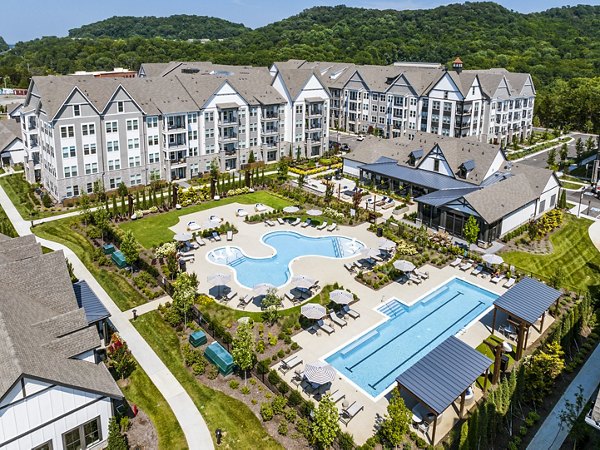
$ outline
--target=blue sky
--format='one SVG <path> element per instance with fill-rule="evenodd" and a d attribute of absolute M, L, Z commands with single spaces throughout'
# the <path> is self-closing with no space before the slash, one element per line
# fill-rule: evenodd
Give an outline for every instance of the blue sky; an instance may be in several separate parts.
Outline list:
<path fill-rule="evenodd" d="M 117 15 L 139 15 L 168 16 L 174 14 L 191 14 L 221 17 L 254 28 L 282 19 L 315 5 L 328 5 L 345 4 L 349 6 L 383 9 L 417 9 L 428 8 L 456 2 L 435 0 L 344 0 L 332 1 L 302 0 L 120 0 L 26 0 L 1 0 L 0 15 L 0 34 L 9 43 L 50 35 L 65 36 L 69 29 Z M 576 0 L 571 2 L 563 0 L 499 0 L 497 2 L 508 8 L 523 12 L 539 11 L 558 6 L 580 3 L 598 5 L 600 0 Z"/>

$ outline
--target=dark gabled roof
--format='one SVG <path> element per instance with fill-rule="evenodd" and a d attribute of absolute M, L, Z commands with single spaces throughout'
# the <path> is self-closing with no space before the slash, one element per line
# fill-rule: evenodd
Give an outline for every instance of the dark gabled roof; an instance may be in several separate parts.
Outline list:
<path fill-rule="evenodd" d="M 415 159 L 417 159 L 422 158 L 424 154 L 424 150 L 422 148 L 418 148 L 418 149 L 412 151 L 409 156 Z"/>
<path fill-rule="evenodd" d="M 78 306 L 84 309 L 85 314 L 88 324 L 95 323 L 103 319 L 110 317 L 110 313 L 106 309 L 97 296 L 89 286 L 85 280 L 81 280 L 73 284 L 73 288 Z"/>
<path fill-rule="evenodd" d="M 468 172 L 473 171 L 471 170 L 475 169 L 475 161 L 473 160 L 469 160 L 464 162 L 463 162 L 461 166 Z"/>
<path fill-rule="evenodd" d="M 511 315 L 521 319 L 530 324 L 534 324 L 550 307 L 561 296 L 561 292 L 541 282 L 531 278 L 525 277 L 501 296 L 494 301 L 494 305 L 502 309 Z"/>
<path fill-rule="evenodd" d="M 435 191 L 425 195 L 419 197 L 415 199 L 418 203 L 426 204 L 431 206 L 438 207 L 454 201 L 459 199 L 470 193 L 481 188 L 478 187 L 467 187 L 465 188 L 459 188 Z"/>
<path fill-rule="evenodd" d="M 439 415 L 444 411 L 483 373 L 489 368 L 493 361 L 454 336 L 450 336 L 426 355 L 396 378 L 398 384 L 410 391 L 416 397 Z"/>
<path fill-rule="evenodd" d="M 383 162 L 385 163 L 364 164 L 357 168 L 381 175 L 397 179 L 426 188 L 438 190 L 467 187 L 474 187 L 471 183 L 464 182 L 438 173 L 428 171 L 399 165 L 395 162 Z"/>

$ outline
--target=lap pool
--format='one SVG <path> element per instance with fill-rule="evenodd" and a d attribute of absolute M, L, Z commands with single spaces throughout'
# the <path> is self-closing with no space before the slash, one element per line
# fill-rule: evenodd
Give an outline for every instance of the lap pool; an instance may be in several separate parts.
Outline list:
<path fill-rule="evenodd" d="M 360 242 L 347 237 L 332 235 L 317 237 L 312 237 L 289 231 L 276 231 L 264 235 L 261 240 L 265 244 L 272 247 L 276 252 L 274 256 L 263 258 L 255 258 L 247 256 L 240 248 L 232 246 L 221 247 L 211 251 L 207 255 L 208 260 L 216 264 L 226 265 L 235 269 L 237 282 L 249 288 L 261 283 L 269 283 L 278 287 L 284 285 L 291 278 L 290 263 L 295 259 L 302 256 L 320 256 L 330 258 L 345 258 L 356 256 L 365 245 Z"/>
<path fill-rule="evenodd" d="M 409 307 L 402 303 L 397 299 L 393 299 L 380 307 L 379 311 L 387 316 L 388 320 L 362 335 L 341 349 L 326 358 L 338 371 L 374 398 L 386 392 L 398 376 L 448 337 L 455 334 L 467 326 L 488 309 L 498 295 L 455 277 Z"/>

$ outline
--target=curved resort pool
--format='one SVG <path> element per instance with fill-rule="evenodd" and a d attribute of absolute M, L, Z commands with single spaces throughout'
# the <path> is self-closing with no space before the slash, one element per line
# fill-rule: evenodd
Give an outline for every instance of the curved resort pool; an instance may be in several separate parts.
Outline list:
<path fill-rule="evenodd" d="M 232 246 L 221 247 L 211 251 L 206 255 L 209 261 L 217 264 L 230 266 L 235 270 L 238 283 L 246 287 L 251 288 L 260 283 L 269 283 L 278 287 L 284 285 L 291 277 L 290 263 L 297 258 L 304 256 L 320 256 L 328 258 L 348 258 L 354 256 L 364 248 L 364 244 L 354 239 L 342 236 L 332 235 L 317 237 L 312 237 L 289 231 L 278 231 L 265 234 L 262 238 L 262 242 L 275 250 L 275 255 L 263 258 L 255 258 L 245 255 L 240 248 Z"/>

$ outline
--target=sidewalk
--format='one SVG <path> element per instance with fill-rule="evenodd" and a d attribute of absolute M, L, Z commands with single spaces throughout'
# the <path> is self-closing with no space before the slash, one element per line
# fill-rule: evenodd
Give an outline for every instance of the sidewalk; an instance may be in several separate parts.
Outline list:
<path fill-rule="evenodd" d="M 581 369 L 545 420 L 528 446 L 527 450 L 536 450 L 540 449 L 549 450 L 558 450 L 570 432 L 571 427 L 561 423 L 559 416 L 564 409 L 567 401 L 574 403 L 580 385 L 583 389 L 584 405 L 588 402 L 590 398 L 600 383 L 600 346 L 597 346 L 595 350 Z"/>
<path fill-rule="evenodd" d="M 127 343 L 133 355 L 171 407 L 185 435 L 190 450 L 201 450 L 214 448 L 210 432 L 202 416 L 190 397 L 181 385 L 130 322 L 131 312 L 122 312 L 74 253 L 70 249 L 52 241 L 36 238 L 42 245 L 55 250 L 62 250 L 73 266 L 75 275 L 80 279 L 85 279 L 111 315 L 110 321 Z M 24 221 L 0 185 L 0 204 L 20 236 L 32 234 L 28 221 Z M 154 301 L 148 308 L 157 307 L 160 300 L 165 301 L 163 297 Z"/>

